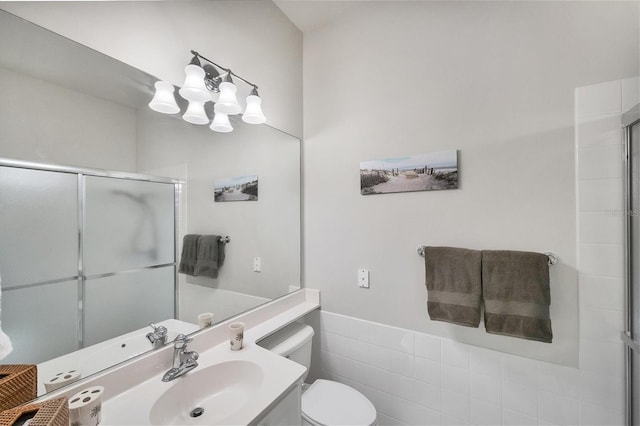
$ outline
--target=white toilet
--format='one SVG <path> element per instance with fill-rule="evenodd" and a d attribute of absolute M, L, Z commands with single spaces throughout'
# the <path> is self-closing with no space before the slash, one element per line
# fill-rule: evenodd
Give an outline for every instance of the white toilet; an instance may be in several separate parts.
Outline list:
<path fill-rule="evenodd" d="M 318 379 L 303 392 L 301 405 L 304 424 L 318 426 L 346 425 L 355 426 L 371 426 L 376 424 L 376 409 L 366 397 L 356 390 L 346 385 L 331 380 Z M 309 369 L 311 360 L 312 338 L 314 334 L 313 328 L 307 325 L 298 323 L 293 323 L 261 341 L 259 345 L 289 359 L 303 365 Z M 307 377 L 306 373 L 303 380 Z"/>

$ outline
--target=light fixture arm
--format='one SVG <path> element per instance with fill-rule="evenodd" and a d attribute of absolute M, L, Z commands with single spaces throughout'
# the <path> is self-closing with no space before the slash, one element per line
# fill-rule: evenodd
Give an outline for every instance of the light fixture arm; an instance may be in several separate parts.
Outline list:
<path fill-rule="evenodd" d="M 229 69 L 222 66 L 203 56 L 196 51 L 191 49 L 191 54 L 196 58 L 201 59 L 213 65 L 219 69 L 230 75 L 235 77 L 254 88 L 254 90 L 257 90 L 258 86 L 251 82 L 238 75 Z"/>

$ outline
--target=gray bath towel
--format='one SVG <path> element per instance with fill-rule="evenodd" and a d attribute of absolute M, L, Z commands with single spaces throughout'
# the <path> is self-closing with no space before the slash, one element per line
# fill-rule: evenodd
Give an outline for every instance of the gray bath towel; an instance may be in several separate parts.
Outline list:
<path fill-rule="evenodd" d="M 548 257 L 543 254 L 527 252 L 509 251 L 482 251 L 482 271 L 483 293 L 485 308 L 485 326 L 488 333 L 498 334 L 551 343 L 552 339 L 551 321 L 549 313 L 550 295 Z"/>
<path fill-rule="evenodd" d="M 426 285 L 428 292 L 428 310 L 429 316 L 432 320 L 443 321 L 471 327 L 479 327 L 481 313 L 480 309 L 481 301 L 481 251 L 448 247 L 426 247 L 425 252 Z"/>
<path fill-rule="evenodd" d="M 198 247 L 198 238 L 201 236 L 197 234 L 186 234 L 183 238 L 183 244 L 180 263 L 179 264 L 179 272 L 188 275 L 195 276 L 195 272 L 194 272 L 197 259 Z"/>
<path fill-rule="evenodd" d="M 221 240 L 221 237 L 216 235 L 202 235 L 198 240 L 198 250 L 197 261 L 195 267 L 195 275 L 200 276 L 200 275 L 212 278 L 217 278 L 219 269 L 222 265 L 224 261 L 224 244 Z"/>

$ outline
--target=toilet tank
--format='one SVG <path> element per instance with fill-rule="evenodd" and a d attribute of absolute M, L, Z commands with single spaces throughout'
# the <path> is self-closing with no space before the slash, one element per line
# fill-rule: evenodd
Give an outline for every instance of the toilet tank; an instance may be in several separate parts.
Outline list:
<path fill-rule="evenodd" d="M 310 367 L 311 360 L 312 340 L 314 333 L 313 328 L 305 324 L 295 322 L 290 324 L 259 342 L 258 345 L 275 353 L 290 359 L 306 367 L 307 371 L 303 379 L 305 379 Z"/>

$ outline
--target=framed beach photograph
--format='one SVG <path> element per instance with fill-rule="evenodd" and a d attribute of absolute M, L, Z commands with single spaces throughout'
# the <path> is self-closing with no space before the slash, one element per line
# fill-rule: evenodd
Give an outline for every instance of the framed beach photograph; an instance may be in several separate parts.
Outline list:
<path fill-rule="evenodd" d="M 364 195 L 452 189 L 458 188 L 458 171 L 457 150 L 451 150 L 401 157 L 390 158 L 360 162 L 361 194 Z"/>
<path fill-rule="evenodd" d="M 258 175 L 249 175 L 247 176 L 243 176 L 228 178 L 222 178 L 214 181 L 214 201 L 217 202 L 242 201 L 258 201 Z"/>

